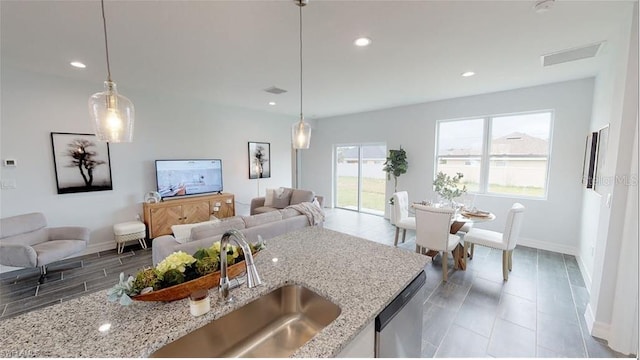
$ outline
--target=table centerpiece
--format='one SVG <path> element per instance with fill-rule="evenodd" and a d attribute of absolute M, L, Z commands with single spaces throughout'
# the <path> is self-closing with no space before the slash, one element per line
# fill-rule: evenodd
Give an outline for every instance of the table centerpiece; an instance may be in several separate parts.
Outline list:
<path fill-rule="evenodd" d="M 112 302 L 118 302 L 122 305 L 130 305 L 134 300 L 141 301 L 173 301 L 188 297 L 191 292 L 202 289 L 209 289 L 218 285 L 220 277 L 220 241 L 214 243 L 211 247 L 198 249 L 192 256 L 180 250 L 169 255 L 154 267 L 148 267 L 141 270 L 134 276 L 129 275 L 126 279 L 124 273 L 120 273 L 119 282 L 108 291 L 108 300 Z M 228 243 L 226 250 L 227 261 L 228 265 L 227 271 L 228 277 L 235 277 L 244 271 L 244 264 L 245 260 L 242 248 Z M 264 243 L 249 244 L 252 253 L 255 257 L 258 252 L 264 248 Z"/>

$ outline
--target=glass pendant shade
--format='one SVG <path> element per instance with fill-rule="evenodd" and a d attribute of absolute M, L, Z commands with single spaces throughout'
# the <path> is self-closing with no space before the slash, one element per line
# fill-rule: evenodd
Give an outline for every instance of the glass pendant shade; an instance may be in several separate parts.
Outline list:
<path fill-rule="evenodd" d="M 303 117 L 301 117 L 300 121 L 292 125 L 292 141 L 294 149 L 308 149 L 310 145 L 311 127 L 308 123 L 305 122 Z"/>
<path fill-rule="evenodd" d="M 105 81 L 105 91 L 92 95 L 89 100 L 89 110 L 95 126 L 95 133 L 98 140 L 111 143 L 128 142 L 132 142 L 133 137 L 134 117 L 134 107 L 131 101 L 125 97 L 117 93 L 116 84 L 111 81 Z"/>

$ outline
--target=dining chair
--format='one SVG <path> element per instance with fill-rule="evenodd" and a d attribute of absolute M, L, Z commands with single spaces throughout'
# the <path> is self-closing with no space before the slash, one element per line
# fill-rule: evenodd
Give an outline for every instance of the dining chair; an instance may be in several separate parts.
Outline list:
<path fill-rule="evenodd" d="M 460 238 L 458 235 L 450 234 L 450 229 L 454 210 L 450 208 L 439 208 L 423 205 L 414 204 L 416 219 L 416 251 L 421 252 L 422 248 L 442 252 L 443 281 L 447 282 L 448 272 L 448 253 L 456 248 L 460 242 Z M 454 258 L 454 269 L 458 269 L 458 259 Z"/>
<path fill-rule="evenodd" d="M 396 231 L 395 235 L 394 246 L 397 246 L 399 235 L 400 229 L 404 230 L 403 231 L 402 241 L 404 244 L 406 237 L 406 233 L 407 229 L 414 230 L 416 229 L 416 221 L 415 217 L 409 217 L 409 208 L 408 191 L 401 191 L 393 194 L 392 197 L 394 206 L 392 207 L 395 215 L 395 221 Z"/>
<path fill-rule="evenodd" d="M 460 201 L 458 202 L 462 203 L 465 209 L 473 209 L 475 206 L 475 201 L 476 195 L 474 194 L 466 193 L 462 195 L 461 194 Z M 457 231 L 462 234 L 462 236 L 466 235 L 473 227 L 473 222 L 467 222 Z"/>
<path fill-rule="evenodd" d="M 512 252 L 516 245 L 519 235 L 522 223 L 525 207 L 519 203 L 514 203 L 508 213 L 504 231 L 503 233 L 489 230 L 473 228 L 464 236 L 464 245 L 463 258 L 465 263 L 468 249 L 471 245 L 471 257 L 473 257 L 473 246 L 476 244 L 502 250 L 503 254 L 502 258 L 503 276 L 504 280 L 508 282 L 508 274 L 512 269 Z"/>

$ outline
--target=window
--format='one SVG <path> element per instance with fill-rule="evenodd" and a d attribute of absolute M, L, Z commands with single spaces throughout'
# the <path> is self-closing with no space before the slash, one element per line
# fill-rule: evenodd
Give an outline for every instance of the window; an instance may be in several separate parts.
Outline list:
<path fill-rule="evenodd" d="M 471 120 L 447 121 L 442 121 L 438 123 L 438 142 L 437 161 L 438 165 L 437 170 L 452 175 L 458 172 L 465 174 L 461 182 L 467 186 L 468 191 L 479 192 L 479 188 L 481 175 L 481 161 L 483 145 L 483 139 L 484 119 L 469 119 Z"/>
<path fill-rule="evenodd" d="M 552 112 L 541 112 L 503 116 L 492 116 L 476 119 L 440 121 L 437 126 L 437 134 L 436 172 L 441 171 L 450 175 L 460 172 L 464 174 L 463 182 L 471 192 L 532 197 L 545 197 L 549 163 Z"/>

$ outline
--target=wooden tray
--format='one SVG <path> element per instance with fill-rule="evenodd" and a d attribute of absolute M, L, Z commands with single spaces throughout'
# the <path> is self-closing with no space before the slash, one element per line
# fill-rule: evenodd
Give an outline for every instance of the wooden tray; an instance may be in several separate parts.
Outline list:
<path fill-rule="evenodd" d="M 132 299 L 138 301 L 172 301 L 182 299 L 188 297 L 193 291 L 203 289 L 207 290 L 219 285 L 220 275 L 220 271 L 219 271 L 176 285 L 144 294 L 133 296 Z M 227 274 L 230 279 L 239 275 L 245 271 L 245 260 L 227 267 Z M 254 253 L 254 258 L 257 253 Z"/>

